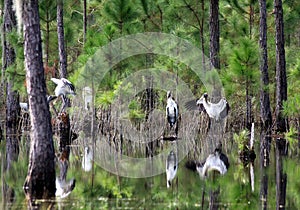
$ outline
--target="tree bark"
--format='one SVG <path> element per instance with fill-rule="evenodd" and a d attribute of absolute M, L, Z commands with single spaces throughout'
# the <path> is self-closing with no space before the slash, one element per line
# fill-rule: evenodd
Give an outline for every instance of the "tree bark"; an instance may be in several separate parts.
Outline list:
<path fill-rule="evenodd" d="M 83 38 L 84 44 L 86 40 L 87 26 L 87 0 L 83 0 Z"/>
<path fill-rule="evenodd" d="M 219 70 L 220 68 L 220 60 L 219 56 L 220 46 L 219 39 L 220 35 L 219 22 L 219 0 L 210 0 L 210 10 L 209 21 L 210 41 L 210 68 L 213 69 L 213 68 Z M 212 93 L 212 97 L 211 98 L 212 102 L 217 103 L 221 98 L 221 90 L 219 86 L 218 85 L 213 89 Z"/>
<path fill-rule="evenodd" d="M 60 77 L 63 78 L 67 78 L 67 57 L 65 49 L 64 38 L 64 31 L 63 12 L 63 0 L 57 0 L 57 28 L 58 40 L 59 56 L 60 70 L 59 68 Z"/>
<path fill-rule="evenodd" d="M 267 130 L 269 135 L 271 131 L 272 119 L 270 104 L 269 92 L 268 87 L 269 83 L 268 66 L 268 61 L 267 40 L 267 21 L 266 4 L 266 0 L 261 0 L 259 1 L 260 5 L 260 40 L 259 44 L 260 48 L 260 55 L 261 59 L 260 62 L 261 80 L 260 101 L 260 105 L 261 105 L 260 109 L 261 115 L 262 129 L 266 132 L 267 132 Z"/>
<path fill-rule="evenodd" d="M 19 95 L 17 91 L 13 90 L 13 75 L 12 78 L 7 81 L 6 90 L 6 107 L 7 105 L 6 114 L 6 170 L 10 169 L 12 161 L 16 161 L 18 157 L 19 151 L 19 141 L 18 128 L 20 112 L 19 99 Z M 8 33 L 9 33 L 14 29 L 16 29 L 16 18 L 13 9 L 13 5 L 12 0 L 5 0 L 4 2 L 5 6 L 4 11 L 3 37 L 3 62 L 4 60 L 3 67 L 4 71 L 9 67 L 14 64 L 16 56 L 13 46 L 9 42 L 6 38 Z"/>
<path fill-rule="evenodd" d="M 209 21 L 210 41 L 210 60 L 212 68 L 220 69 L 220 65 L 219 52 L 220 48 L 219 39 L 220 35 L 219 22 L 219 0 L 210 0 L 210 12 Z"/>
<path fill-rule="evenodd" d="M 282 109 L 283 111 L 283 102 L 287 100 L 287 89 L 286 66 L 285 56 L 284 39 L 284 28 L 283 15 L 282 0 L 274 0 L 275 23 L 276 33 L 276 131 L 279 132 L 284 132 L 288 130 L 288 127 L 287 118 L 283 116 Z"/>
<path fill-rule="evenodd" d="M 54 152 L 49 107 L 46 98 L 46 86 L 44 78 L 44 74 L 42 56 L 42 50 L 40 29 L 38 0 L 24 0 L 23 10 L 24 38 L 24 50 L 26 73 L 26 78 L 27 90 L 29 101 L 29 110 L 31 122 L 31 136 L 29 160 L 28 173 L 25 181 L 24 188 L 27 198 L 31 201 L 35 199 L 48 199 L 55 196 L 55 175 Z"/>
<path fill-rule="evenodd" d="M 287 178 L 287 174 L 283 172 L 283 163 L 282 156 L 286 156 L 287 155 L 287 151 L 288 145 L 285 139 L 278 138 L 277 140 L 276 138 L 275 156 L 276 154 L 276 209 L 278 210 L 280 209 L 281 210 L 285 209 L 286 199 L 286 192 Z"/>

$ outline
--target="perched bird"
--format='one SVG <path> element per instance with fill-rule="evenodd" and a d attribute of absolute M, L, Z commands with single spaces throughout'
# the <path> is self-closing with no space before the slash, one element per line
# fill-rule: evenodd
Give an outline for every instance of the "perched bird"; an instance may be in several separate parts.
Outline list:
<path fill-rule="evenodd" d="M 64 78 L 59 79 L 55 78 L 51 78 L 52 81 L 57 85 L 54 92 L 55 92 L 55 96 L 48 96 L 47 100 L 49 104 L 52 100 L 53 100 L 61 96 L 63 101 L 63 105 L 62 110 L 65 108 L 66 104 L 66 100 L 67 100 L 66 96 L 69 95 L 76 95 L 76 91 L 74 85 L 68 80 Z"/>
<path fill-rule="evenodd" d="M 209 94 L 205 93 L 201 96 L 201 98 L 196 101 L 190 101 L 186 103 L 185 107 L 190 110 L 200 109 L 198 110 L 203 111 L 204 111 L 208 114 L 210 118 L 214 119 L 217 121 L 224 119 L 227 116 L 230 109 L 230 107 L 226 99 L 225 98 L 219 99 L 221 100 L 217 103 L 213 103 L 209 101 L 208 100 L 208 95 Z"/>
<path fill-rule="evenodd" d="M 87 145 L 84 150 L 84 153 L 82 161 L 82 169 L 86 172 L 90 171 L 92 168 L 92 166 L 93 152 Z"/>
<path fill-rule="evenodd" d="M 167 187 L 168 189 L 171 185 L 171 182 L 174 178 L 177 172 L 178 163 L 177 162 L 176 154 L 172 151 L 171 151 L 168 156 L 166 162 L 166 175 L 167 183 Z"/>
<path fill-rule="evenodd" d="M 223 153 L 222 153 L 220 148 L 216 148 L 213 154 L 211 154 L 207 157 L 205 161 L 201 163 L 194 161 L 190 161 L 186 163 L 186 166 L 187 168 L 198 172 L 201 178 L 205 178 L 210 171 L 216 171 L 223 175 L 226 173 L 230 165 L 229 162 L 228 157 Z"/>
<path fill-rule="evenodd" d="M 166 112 L 167 120 L 171 128 L 174 126 L 177 120 L 178 116 L 178 106 L 173 97 L 172 98 L 172 94 L 171 91 L 168 91 L 167 94 L 167 101 Z"/>
<path fill-rule="evenodd" d="M 56 197 L 64 198 L 68 196 L 72 191 L 75 187 L 75 183 L 77 181 L 74 179 L 69 180 L 71 181 L 66 182 L 65 180 L 61 180 L 61 179 L 57 177 L 56 180 L 55 185 L 56 183 L 56 194 L 55 192 Z"/>

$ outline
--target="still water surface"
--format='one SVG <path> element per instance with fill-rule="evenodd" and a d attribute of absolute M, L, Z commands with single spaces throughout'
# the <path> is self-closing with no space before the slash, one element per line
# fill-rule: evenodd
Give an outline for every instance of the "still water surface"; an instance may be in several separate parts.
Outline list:
<path fill-rule="evenodd" d="M 267 205 L 267 209 L 276 209 L 276 167 L 274 143 L 272 141 L 272 146 L 270 158 L 270 166 L 263 171 L 260 166 L 259 141 L 255 145 L 257 155 L 251 170 L 251 164 L 243 165 L 240 160 L 237 149 L 233 148 L 227 153 L 230 161 L 230 167 L 227 173 L 223 177 L 217 174 L 211 173 L 206 180 L 200 179 L 198 174 L 185 168 L 185 159 L 180 162 L 176 176 L 172 183 L 171 187 L 167 189 L 165 173 L 149 178 L 129 178 L 119 177 L 104 170 L 95 163 L 91 171 L 84 171 L 82 167 L 82 162 L 84 150 L 72 149 L 69 168 L 67 176 L 67 180 L 74 178 L 76 179 L 76 186 L 69 196 L 63 199 L 58 199 L 55 203 L 55 208 L 64 209 L 209 209 L 210 204 L 214 202 L 218 205 L 219 209 L 263 209 L 263 204 Z M 1 209 L 27 209 L 26 202 L 22 188 L 27 172 L 28 157 L 26 157 L 26 149 L 21 149 L 19 160 L 8 174 L 3 173 L 3 167 L 1 167 Z M 283 158 L 283 172 L 287 175 L 286 198 L 286 209 L 300 209 L 300 178 L 299 155 L 294 152 Z M 14 198 L 10 201 L 4 198 L 7 192 L 4 187 L 6 183 L 14 192 Z M 5 155 L 5 142 L 1 142 L 1 165 L 3 166 Z M 261 196 L 262 187 L 267 187 L 267 197 Z M 263 174 L 267 178 L 267 182 L 262 181 Z M 254 177 L 249 176 L 252 169 Z M 77 148 L 74 144 L 72 148 Z"/>

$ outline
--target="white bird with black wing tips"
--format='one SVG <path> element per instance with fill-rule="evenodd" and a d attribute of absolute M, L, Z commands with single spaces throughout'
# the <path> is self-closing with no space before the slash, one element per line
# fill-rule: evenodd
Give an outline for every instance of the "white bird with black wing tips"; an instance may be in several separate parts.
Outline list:
<path fill-rule="evenodd" d="M 167 101 L 166 112 L 167 120 L 171 128 L 174 126 L 178 118 L 178 106 L 177 104 L 172 96 L 172 95 L 171 91 L 168 91 L 167 94 Z"/>
<path fill-rule="evenodd" d="M 55 94 L 55 96 L 49 96 L 48 99 L 48 103 L 58 97 L 61 96 L 63 101 L 63 105 L 62 110 L 64 110 L 66 103 L 66 99 L 67 95 L 76 95 L 76 90 L 74 86 L 70 81 L 65 78 L 58 79 L 56 78 L 51 78 L 51 82 L 52 81 L 57 85 L 54 92 Z"/>
<path fill-rule="evenodd" d="M 230 107 L 226 99 L 225 98 L 219 99 L 221 100 L 217 103 L 213 103 L 209 101 L 208 100 L 208 95 L 209 94 L 205 93 L 195 102 L 194 100 L 192 101 L 187 102 L 185 105 L 186 108 L 190 110 L 194 110 L 198 109 L 201 111 L 205 110 L 205 111 L 209 116 L 211 118 L 216 120 L 217 121 L 221 120 L 227 117 Z"/>

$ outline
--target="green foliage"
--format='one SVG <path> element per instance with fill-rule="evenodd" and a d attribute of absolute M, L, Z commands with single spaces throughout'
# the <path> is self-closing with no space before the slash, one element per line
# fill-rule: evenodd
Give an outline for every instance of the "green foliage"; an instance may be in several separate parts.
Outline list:
<path fill-rule="evenodd" d="M 246 147 L 248 147 L 248 145 L 250 133 L 248 130 L 241 130 L 239 134 L 235 133 L 234 132 L 233 138 L 235 142 L 238 146 L 239 151 L 241 151 Z"/>
<path fill-rule="evenodd" d="M 128 31 L 130 31 L 131 26 L 129 25 L 133 23 L 133 21 L 137 19 L 138 14 L 135 9 L 134 6 L 133 2 L 129 0 L 114 0 L 110 1 L 107 1 L 104 6 L 105 15 L 119 30 L 121 35 L 126 34 L 123 32 Z"/>
<path fill-rule="evenodd" d="M 289 148 L 293 151 L 295 151 L 297 147 L 299 142 L 298 137 L 298 129 L 294 127 L 290 127 L 289 131 L 285 133 L 285 138 L 289 143 Z"/>
<path fill-rule="evenodd" d="M 300 74 L 300 59 L 296 59 L 296 64 L 289 70 L 288 75 L 288 85 L 289 83 L 288 90 L 288 100 L 283 103 L 284 112 L 283 112 L 286 116 L 290 117 L 294 117 L 296 118 L 300 116 L 300 95 L 298 94 L 300 90 L 300 80 L 299 82 Z"/>
<path fill-rule="evenodd" d="M 141 108 L 141 106 L 139 102 L 135 100 L 132 100 L 129 104 L 128 106 L 129 110 L 128 118 L 136 124 L 143 121 L 145 118 L 145 114 Z"/>
<path fill-rule="evenodd" d="M 108 109 L 112 103 L 114 98 L 114 92 L 112 91 L 106 91 L 102 93 L 100 97 L 97 97 L 96 102 L 96 106 L 100 106 L 101 108 Z"/>

